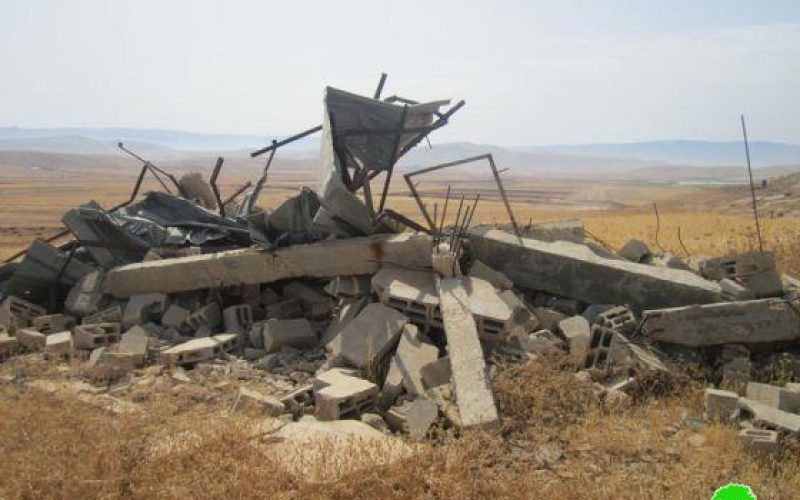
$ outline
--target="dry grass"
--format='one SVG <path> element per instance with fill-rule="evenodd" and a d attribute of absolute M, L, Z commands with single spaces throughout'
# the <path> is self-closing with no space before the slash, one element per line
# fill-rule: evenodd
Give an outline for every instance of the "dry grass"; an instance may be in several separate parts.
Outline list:
<path fill-rule="evenodd" d="M 254 420 L 229 418 L 214 412 L 177 412 L 167 401 L 147 405 L 147 412 L 113 416 L 59 393 L 49 394 L 20 385 L 6 384 L 0 390 L 0 467 L 3 471 L 0 493 L 1 498 L 324 498 L 565 498 L 588 497 L 642 498 L 709 498 L 715 487 L 733 480 L 751 484 L 762 498 L 794 498 L 800 489 L 799 454 L 786 450 L 780 460 L 764 461 L 740 454 L 734 429 L 711 424 L 694 431 L 686 418 L 698 415 L 701 407 L 699 388 L 687 387 L 661 398 L 647 398 L 633 407 L 607 407 L 555 360 L 519 365 L 501 366 L 494 384 L 504 423 L 494 432 L 472 432 L 458 439 L 446 435 L 435 444 L 422 444 L 414 455 L 387 466 L 375 466 L 375 451 L 354 449 L 345 465 L 354 471 L 333 481 L 313 483 L 306 480 L 311 476 L 287 473 L 281 466 L 283 455 L 267 436 L 254 433 Z M 311 464 L 311 470 L 336 468 L 338 464 Z M 693 439 L 704 439 L 702 446 L 692 446 Z"/>

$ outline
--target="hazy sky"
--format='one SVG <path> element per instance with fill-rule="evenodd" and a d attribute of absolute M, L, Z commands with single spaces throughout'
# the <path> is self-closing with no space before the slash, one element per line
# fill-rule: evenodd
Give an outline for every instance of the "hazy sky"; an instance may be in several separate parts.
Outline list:
<path fill-rule="evenodd" d="M 418 99 L 463 98 L 468 103 L 447 128 L 436 133 L 434 141 L 456 140 L 507 145 L 630 141 L 653 139 L 739 139 L 738 114 L 745 113 L 754 138 L 800 143 L 800 0 L 704 0 L 400 1 L 172 1 L 0 0 L 0 126 L 131 126 L 234 133 L 289 134 L 321 122 L 322 87 L 329 85 L 371 95 L 382 70 L 389 73 L 386 91 Z"/>

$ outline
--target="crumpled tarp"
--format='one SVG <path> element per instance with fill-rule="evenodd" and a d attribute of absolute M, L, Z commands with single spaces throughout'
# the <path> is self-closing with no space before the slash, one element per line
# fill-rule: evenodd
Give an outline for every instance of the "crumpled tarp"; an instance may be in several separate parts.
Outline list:
<path fill-rule="evenodd" d="M 346 185 L 345 178 L 359 169 L 362 173 L 389 170 L 402 151 L 420 132 L 401 134 L 398 142 L 396 134 L 382 132 L 398 130 L 402 124 L 404 129 L 430 126 L 433 122 L 435 112 L 450 101 L 439 101 L 408 106 L 403 119 L 404 107 L 328 87 L 325 91 L 321 157 L 320 189 L 322 206 L 315 218 L 316 224 L 339 236 L 351 236 L 374 233 L 373 221 L 369 210 L 362 200 Z"/>

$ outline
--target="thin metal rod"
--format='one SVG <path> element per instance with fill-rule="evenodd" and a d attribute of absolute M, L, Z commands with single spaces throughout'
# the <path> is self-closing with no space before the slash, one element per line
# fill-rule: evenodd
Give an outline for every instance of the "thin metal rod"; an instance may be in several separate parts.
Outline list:
<path fill-rule="evenodd" d="M 256 157 L 268 152 L 273 151 L 278 148 L 322 130 L 322 125 L 318 125 L 282 140 L 278 141 L 273 140 L 271 145 L 250 153 L 251 157 Z"/>
<path fill-rule="evenodd" d="M 478 194 L 472 206 L 472 209 L 466 222 L 462 229 L 460 237 L 456 244 L 455 254 L 457 255 L 461 248 L 463 244 L 464 237 L 470 226 L 478 203 L 480 199 L 480 194 Z"/>
<path fill-rule="evenodd" d="M 752 201 L 752 206 L 759 244 L 759 250 L 763 252 L 763 243 L 757 206 L 751 163 L 745 120 L 744 116 L 741 114 L 741 123 L 744 140 L 750 186 Z"/>
<path fill-rule="evenodd" d="M 656 219 L 655 242 L 657 247 L 663 252 L 665 251 L 659 241 L 660 225 L 660 218 L 656 203 L 653 201 L 653 207 Z"/>
<path fill-rule="evenodd" d="M 431 230 L 431 231 L 434 235 L 436 230 L 437 225 L 438 215 L 438 203 L 434 202 L 433 223 Z M 434 244 L 435 242 L 435 237 L 434 239 Z"/>
<path fill-rule="evenodd" d="M 244 185 L 239 188 L 231 195 L 225 200 L 222 203 L 223 207 L 224 206 L 230 203 L 230 202 L 241 194 L 252 185 L 252 181 L 247 181 Z"/>
<path fill-rule="evenodd" d="M 141 162 L 150 168 L 152 173 L 158 180 L 167 192 L 171 194 L 169 189 L 156 173 L 160 173 L 170 179 L 175 186 L 179 194 L 185 197 L 185 195 L 177 179 L 171 174 L 165 171 L 154 164 L 128 149 L 124 145 L 121 141 L 117 143 L 118 148 Z"/>
<path fill-rule="evenodd" d="M 248 202 L 247 211 L 248 215 L 252 210 L 253 206 L 256 202 L 259 197 L 267 178 L 268 171 L 276 152 L 276 149 L 271 150 L 271 151 L 261 176 L 257 182 L 252 193 L 250 198 Z"/>
<path fill-rule="evenodd" d="M 515 233 L 518 238 L 521 237 L 521 233 L 515 218 L 509 201 L 506 195 L 506 193 L 495 164 L 492 155 L 488 155 L 488 160 L 497 184 L 498 189 L 506 208 L 510 220 L 514 229 Z"/>
<path fill-rule="evenodd" d="M 373 98 L 375 99 L 379 99 L 382 92 L 388 75 L 385 73 L 381 73 L 380 79 L 377 87 L 374 93 Z"/>
<path fill-rule="evenodd" d="M 210 178 L 209 183 L 212 189 L 215 199 L 218 204 L 218 210 L 221 216 L 225 217 L 224 209 L 219 190 L 216 182 L 222 166 L 224 161 L 223 157 L 218 157 L 217 161 L 214 168 L 213 172 Z"/>
<path fill-rule="evenodd" d="M 453 227 L 453 231 L 450 238 L 449 245 L 449 249 L 453 250 L 452 249 L 454 244 L 456 233 L 459 223 L 465 198 L 463 194 L 460 200 L 458 209 L 454 226 Z"/>
<path fill-rule="evenodd" d="M 450 195 L 451 189 L 451 185 L 447 186 L 446 196 L 439 228 L 438 233 L 439 237 L 437 241 L 437 245 L 441 238 L 442 234 L 448 206 Z"/>

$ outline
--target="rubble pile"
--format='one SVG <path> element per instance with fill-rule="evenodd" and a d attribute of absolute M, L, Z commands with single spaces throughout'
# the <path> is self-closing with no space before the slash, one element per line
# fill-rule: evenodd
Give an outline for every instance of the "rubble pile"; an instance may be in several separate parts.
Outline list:
<path fill-rule="evenodd" d="M 723 388 L 707 390 L 708 417 L 743 422 L 742 441 L 752 448 L 771 450 L 779 431 L 800 433 L 800 393 L 795 383 L 781 388 L 751 381 L 760 360 L 780 352 L 793 366 L 792 380 L 800 380 L 800 356 L 795 355 L 800 335 L 799 282 L 778 272 L 771 252 L 683 260 L 673 255 L 655 253 L 635 239 L 616 252 L 586 240 L 580 220 L 518 228 L 507 202 L 513 232 L 470 224 L 479 199 L 462 209 L 462 197 L 454 225 L 444 226 L 447 203 L 433 218 L 417 197 L 426 225 L 383 207 L 394 164 L 403 154 L 447 120 L 463 102 L 441 113 L 449 101 L 420 104 L 404 98 L 367 98 L 327 88 L 323 125 L 309 131 L 323 130 L 320 194 L 307 188 L 272 211 L 257 205 L 277 143 L 253 154 L 270 154 L 262 177 L 223 203 L 214 182 L 223 161 L 219 161 L 210 184 L 194 173 L 177 180 L 146 161 L 130 203 L 106 211 L 95 202 L 69 210 L 62 220 L 73 239 L 58 246 L 39 240 L 0 273 L 0 357 L 40 351 L 52 359 L 80 359 L 108 384 L 153 365 L 164 365 L 177 381 L 203 366 L 224 364 L 232 376 L 253 382 L 236 393 L 230 412 L 301 419 L 310 415 L 320 421 L 358 419 L 375 428 L 422 438 L 434 427 L 465 429 L 494 426 L 500 419 L 490 383 L 495 359 L 526 360 L 564 353 L 582 379 L 599 387 L 598 395 L 612 401 L 630 401 L 643 374 L 670 374 L 689 357 L 717 370 L 711 380 Z M 178 192 L 149 192 L 137 200 L 138 188 L 145 173 L 172 179 Z M 380 174 L 386 178 L 379 206 L 374 207 L 371 183 Z M 266 384 L 257 371 L 280 383 Z M 496 175 L 500 196 L 506 201 L 500 178 Z"/>

